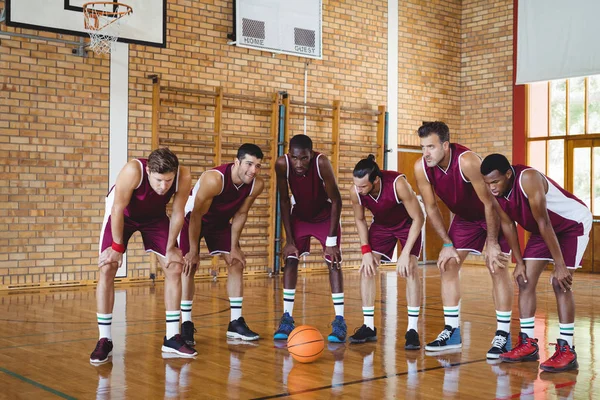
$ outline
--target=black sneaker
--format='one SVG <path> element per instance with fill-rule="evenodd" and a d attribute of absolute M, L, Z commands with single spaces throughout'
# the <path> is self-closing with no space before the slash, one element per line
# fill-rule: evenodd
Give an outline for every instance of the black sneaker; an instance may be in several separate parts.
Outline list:
<path fill-rule="evenodd" d="M 259 339 L 259 335 L 249 329 L 243 317 L 241 317 L 236 320 L 231 321 L 228 326 L 227 335 L 228 339 L 229 338 L 239 339 L 249 341 L 254 341 Z"/>
<path fill-rule="evenodd" d="M 95 350 L 91 353 L 90 358 L 90 363 L 95 365 L 99 365 L 108 362 L 109 358 L 112 354 L 113 346 L 112 340 L 105 338 L 101 338 L 97 343 Z"/>
<path fill-rule="evenodd" d="M 194 333 L 196 333 L 193 322 L 189 321 L 184 321 L 181 327 L 181 335 L 184 340 L 188 346 L 193 346 L 197 343 L 196 342 L 194 338 Z"/>
<path fill-rule="evenodd" d="M 511 340 L 510 333 L 501 330 L 497 330 L 494 338 L 492 341 L 492 346 L 487 353 L 487 359 L 499 359 L 501 354 L 509 352 L 512 348 L 511 344 Z"/>
<path fill-rule="evenodd" d="M 377 341 L 377 332 L 376 328 L 372 329 L 364 324 L 361 327 L 356 329 L 353 335 L 349 337 L 349 343 L 358 343 L 373 342 Z"/>
<path fill-rule="evenodd" d="M 406 342 L 405 343 L 405 349 L 408 350 L 416 350 L 420 349 L 421 345 L 420 344 L 419 336 L 416 330 L 412 329 L 410 329 L 410 330 L 406 332 L 405 337 Z"/>
<path fill-rule="evenodd" d="M 194 357 L 197 355 L 197 351 L 193 348 L 187 345 L 184 340 L 180 334 L 176 334 L 168 340 L 165 335 L 163 342 L 162 348 L 162 352 L 167 353 L 172 353 L 177 355 L 181 357 Z"/>
<path fill-rule="evenodd" d="M 425 350 L 430 351 L 443 351 L 451 349 L 457 349 L 462 347 L 462 343 L 460 331 L 460 327 L 453 328 L 447 324 L 444 329 L 433 342 L 428 343 L 425 347 Z"/>

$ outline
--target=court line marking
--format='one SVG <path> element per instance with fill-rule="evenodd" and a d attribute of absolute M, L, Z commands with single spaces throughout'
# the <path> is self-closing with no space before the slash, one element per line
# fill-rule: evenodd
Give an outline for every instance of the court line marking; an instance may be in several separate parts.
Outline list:
<path fill-rule="evenodd" d="M 351 381 L 308 389 L 300 391 L 280 393 L 275 395 L 254 398 L 251 400 L 262 400 L 278 398 L 313 392 L 357 384 L 361 384 L 367 382 L 393 378 L 408 375 L 409 371 L 407 371 L 389 375 L 384 375 L 370 378 Z M 483 362 L 487 359 L 479 359 L 470 361 L 455 363 L 445 366 L 439 366 L 427 368 L 422 368 L 414 372 L 415 373 L 427 372 L 446 368 Z"/>
<path fill-rule="evenodd" d="M 53 394 L 59 397 L 66 399 L 72 400 L 76 400 L 76 398 L 68 395 L 57 390 L 44 385 L 38 382 L 31 379 L 25 377 L 19 374 L 4 368 L 0 366 L 0 371 L 10 376 L 32 385 L 45 391 Z"/>

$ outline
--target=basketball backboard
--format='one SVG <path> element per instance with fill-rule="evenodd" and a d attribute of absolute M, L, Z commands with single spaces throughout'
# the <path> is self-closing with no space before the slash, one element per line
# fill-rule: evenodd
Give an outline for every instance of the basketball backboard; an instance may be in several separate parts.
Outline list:
<path fill-rule="evenodd" d="M 83 5 L 90 0 L 6 0 L 6 24 L 9 26 L 48 31 L 79 36 L 88 36 L 84 28 Z M 140 44 L 158 47 L 166 47 L 166 20 L 167 0 L 121 0 L 120 2 L 130 5 L 134 11 L 121 26 L 120 42 Z"/>

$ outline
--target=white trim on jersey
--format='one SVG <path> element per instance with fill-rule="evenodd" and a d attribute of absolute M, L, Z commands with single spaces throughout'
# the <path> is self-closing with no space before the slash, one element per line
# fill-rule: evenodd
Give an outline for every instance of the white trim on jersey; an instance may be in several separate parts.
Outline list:
<path fill-rule="evenodd" d="M 224 176 L 220 171 L 213 169 L 209 169 L 211 170 L 204 171 L 194 186 L 191 195 L 189 196 L 185 206 L 185 215 L 193 211 L 194 206 L 195 202 L 195 198 L 199 190 L 202 177 L 205 173 L 210 172 L 212 171 L 217 172 L 221 175 L 222 179 L 222 187 L 221 191 L 219 195 L 223 192 L 224 188 Z"/>
<path fill-rule="evenodd" d="M 439 164 L 437 166 L 443 173 L 447 175 L 447 171 L 448 171 L 451 165 L 452 159 L 452 150 L 450 147 L 450 160 L 448 164 L 448 165 L 445 170 L 440 167 Z M 459 168 L 460 170 L 460 166 L 459 164 Z"/>
<path fill-rule="evenodd" d="M 315 161 L 318 174 L 319 178 L 323 181 L 324 181 L 321 175 L 318 161 L 320 156 L 323 154 L 318 154 Z M 324 185 L 324 182 L 323 183 Z"/>
<path fill-rule="evenodd" d="M 100 255 L 102 250 L 101 248 L 102 246 L 103 238 L 110 215 L 111 215 L 112 207 L 114 203 L 115 192 L 114 187 L 108 194 L 105 198 L 105 211 L 101 231 L 100 230 L 99 250 L 98 254 Z"/>
<path fill-rule="evenodd" d="M 458 158 L 458 163 L 459 171 L 464 182 L 468 183 L 472 183 L 470 181 L 466 179 L 465 175 L 464 175 L 461 167 L 460 160 L 463 155 L 467 153 L 472 153 L 474 154 L 481 159 L 481 157 L 477 154 L 472 151 L 468 150 L 470 151 L 466 151 L 460 154 Z"/>
<path fill-rule="evenodd" d="M 287 154 L 283 155 L 285 156 L 286 164 L 286 178 L 289 182 L 289 161 L 288 156 Z"/>
<path fill-rule="evenodd" d="M 248 196 L 251 196 L 252 195 L 256 180 L 256 178 L 254 178 L 252 182 L 252 184 L 250 192 Z"/>
<path fill-rule="evenodd" d="M 522 178 L 525 172 L 531 170 L 535 171 L 541 174 L 547 182 L 548 188 L 546 195 L 546 209 L 556 214 L 565 219 L 577 222 L 578 223 L 582 223 L 584 227 L 584 235 L 589 235 L 592 225 L 592 215 L 590 211 L 586 206 L 562 193 L 559 188 L 555 185 L 543 174 L 534 168 L 529 168 L 522 171 L 519 177 L 519 186 L 525 198 L 529 198 L 522 187 Z"/>
<path fill-rule="evenodd" d="M 175 184 L 175 193 L 179 192 L 178 191 L 180 175 L 180 168 L 178 165 L 177 174 L 177 180 Z"/>
<path fill-rule="evenodd" d="M 396 185 L 396 180 L 397 182 L 398 178 L 403 177 L 406 181 L 406 176 L 403 174 L 399 174 L 395 179 L 393 183 L 393 189 L 394 193 L 397 203 L 397 204 L 401 204 L 402 202 L 398 197 L 395 185 Z"/>
<path fill-rule="evenodd" d="M 143 182 L 144 172 L 144 168 L 142 162 L 138 159 L 134 159 L 139 163 L 141 170 L 141 176 L 140 181 L 136 188 L 134 189 L 138 189 L 141 185 Z"/>
<path fill-rule="evenodd" d="M 423 171 L 425 175 L 426 179 L 429 183 L 431 183 L 429 179 L 426 171 L 427 171 L 426 169 L 427 167 L 423 156 L 422 159 L 421 157 Z"/>
<path fill-rule="evenodd" d="M 353 185 L 354 188 L 357 195 L 359 204 L 362 206 L 362 203 L 360 195 L 356 186 L 357 185 Z"/>

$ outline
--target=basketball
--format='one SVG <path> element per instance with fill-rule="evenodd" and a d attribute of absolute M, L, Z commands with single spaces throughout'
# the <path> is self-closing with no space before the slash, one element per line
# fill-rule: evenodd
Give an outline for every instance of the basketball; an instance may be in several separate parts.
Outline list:
<path fill-rule="evenodd" d="M 315 361 L 322 355 L 324 348 L 324 339 L 320 332 L 315 328 L 310 326 L 302 325 L 294 329 L 290 334 L 288 340 L 288 351 L 296 361 L 303 363 L 309 363 Z"/>

